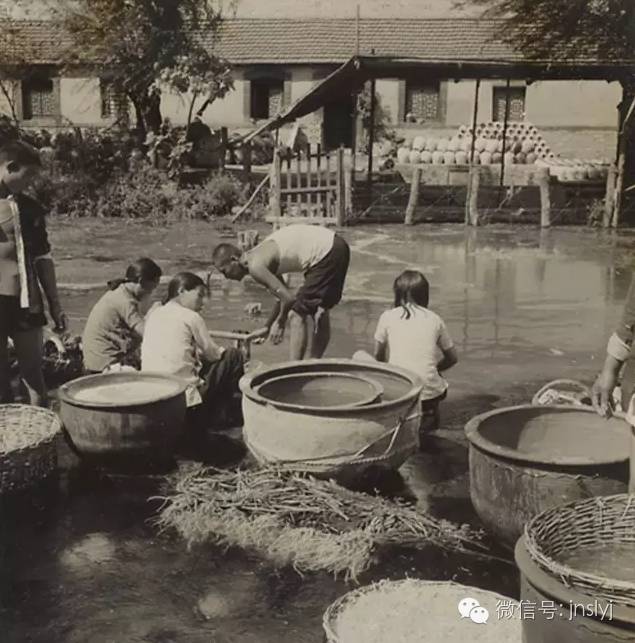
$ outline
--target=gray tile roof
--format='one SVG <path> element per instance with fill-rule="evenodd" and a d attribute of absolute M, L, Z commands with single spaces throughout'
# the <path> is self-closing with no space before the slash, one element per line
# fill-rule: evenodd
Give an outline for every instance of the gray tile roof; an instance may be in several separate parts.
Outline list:
<path fill-rule="evenodd" d="M 225 20 L 220 41 L 214 42 L 211 34 L 200 33 L 201 40 L 211 49 L 215 49 L 234 64 L 274 63 L 279 64 L 324 63 L 342 63 L 356 53 L 356 21 L 352 19 L 330 19 L 239 18 Z M 429 60 L 480 60 L 520 62 L 524 56 L 500 39 L 503 26 L 502 20 L 468 18 L 396 19 L 361 19 L 360 24 L 360 54 L 386 56 L 421 58 Z M 74 51 L 72 38 L 60 23 L 48 21 L 0 22 L 0 62 L 41 64 L 60 62 L 70 51 L 81 61 L 83 53 Z M 560 53 L 560 59 L 567 59 L 571 62 L 597 62 L 592 43 L 575 47 L 575 55 Z"/>
<path fill-rule="evenodd" d="M 238 19 L 225 23 L 220 48 L 223 54 L 233 63 L 262 62 L 298 63 L 307 62 L 342 63 L 356 53 L 356 24 L 354 19 Z M 492 20 L 460 19 L 362 19 L 360 23 L 360 54 L 374 54 L 388 56 L 450 59 L 455 58 L 484 59 L 521 59 L 507 44 L 491 40 L 497 26 Z"/>

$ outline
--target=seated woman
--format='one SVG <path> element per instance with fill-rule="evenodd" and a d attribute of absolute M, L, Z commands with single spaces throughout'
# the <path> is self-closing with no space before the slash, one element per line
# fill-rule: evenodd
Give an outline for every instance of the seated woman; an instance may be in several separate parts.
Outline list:
<path fill-rule="evenodd" d="M 164 305 L 157 308 L 150 313 L 146 325 L 141 350 L 142 370 L 167 373 L 177 376 L 188 382 L 187 403 L 190 410 L 190 422 L 197 428 L 207 428 L 212 415 L 218 416 L 219 411 L 225 411 L 225 422 L 241 421 L 238 391 L 238 382 L 244 371 L 244 361 L 239 349 L 221 347 L 214 343 L 200 313 L 209 294 L 208 287 L 200 277 L 190 272 L 181 272 L 170 281 Z"/>
<path fill-rule="evenodd" d="M 158 285 L 162 273 L 158 265 L 148 258 L 141 258 L 128 267 L 124 278 L 108 282 L 109 289 L 94 306 L 87 320 L 82 339 L 84 366 L 86 373 L 98 373 L 107 370 L 114 370 L 124 366 L 140 368 L 138 354 L 144 330 L 144 321 L 142 308 Z"/>

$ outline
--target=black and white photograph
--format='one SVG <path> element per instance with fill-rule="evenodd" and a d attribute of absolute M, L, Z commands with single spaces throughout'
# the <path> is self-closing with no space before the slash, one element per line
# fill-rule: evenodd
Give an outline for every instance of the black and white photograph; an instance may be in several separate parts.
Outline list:
<path fill-rule="evenodd" d="M 635 2 L 626 0 L 0 0 L 0 643 L 624 643 L 635 640 Z"/>

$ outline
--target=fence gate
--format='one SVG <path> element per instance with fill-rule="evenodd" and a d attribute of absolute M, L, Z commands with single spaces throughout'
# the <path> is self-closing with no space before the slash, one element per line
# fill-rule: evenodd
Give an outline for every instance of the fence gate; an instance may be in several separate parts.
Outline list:
<path fill-rule="evenodd" d="M 282 158 L 278 150 L 274 150 L 274 157 L 271 170 L 269 211 L 266 220 L 274 225 L 274 229 L 292 223 L 308 223 L 341 226 L 345 224 L 346 212 L 350 207 L 351 173 L 344 171 L 344 152 L 343 147 L 331 152 L 323 152 L 319 144 L 313 150 L 309 144 L 305 149 Z"/>

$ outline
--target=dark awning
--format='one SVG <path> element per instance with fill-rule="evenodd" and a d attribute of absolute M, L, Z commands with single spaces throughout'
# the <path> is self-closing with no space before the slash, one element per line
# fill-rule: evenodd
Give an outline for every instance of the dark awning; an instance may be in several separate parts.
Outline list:
<path fill-rule="evenodd" d="M 368 56 L 354 56 L 290 106 L 286 111 L 269 120 L 243 138 L 246 142 L 264 131 L 276 129 L 283 125 L 313 112 L 331 101 L 358 91 L 371 78 L 429 79 L 524 79 L 528 81 L 543 80 L 595 80 L 616 81 L 635 75 L 635 61 L 534 61 L 510 62 L 498 60 L 421 59 Z"/>

